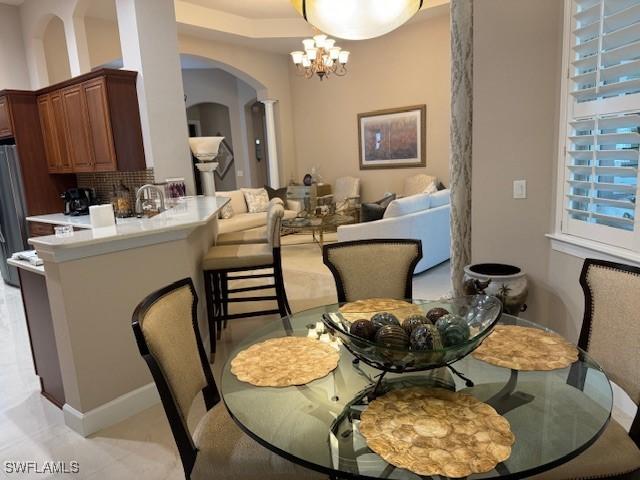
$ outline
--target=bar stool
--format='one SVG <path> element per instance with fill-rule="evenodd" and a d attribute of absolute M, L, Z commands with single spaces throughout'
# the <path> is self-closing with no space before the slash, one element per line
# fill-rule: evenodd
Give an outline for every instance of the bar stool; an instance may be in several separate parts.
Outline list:
<path fill-rule="evenodd" d="M 267 243 L 252 243 L 215 246 L 211 248 L 203 260 L 203 266 L 211 349 L 214 354 L 216 340 L 221 338 L 223 323 L 234 319 L 275 314 L 285 317 L 291 312 L 286 296 L 282 271 L 280 244 L 280 229 L 285 210 L 281 204 L 275 203 L 270 206 L 267 216 Z M 228 314 L 229 303 L 261 302 L 259 301 L 277 301 L 277 309 L 259 310 L 241 313 Z M 273 278 L 275 282 L 262 285 L 234 288 L 229 288 L 229 282 L 241 279 Z M 275 289 L 275 295 L 236 297 L 232 298 L 231 294 Z M 270 273 L 256 273 L 253 270 L 272 269 Z"/>
<path fill-rule="evenodd" d="M 267 226 L 264 227 L 256 228 L 249 230 L 225 233 L 218 235 L 216 242 L 216 246 L 223 245 L 247 244 L 268 243 Z M 269 201 L 269 210 L 272 205 L 277 204 L 284 206 L 284 202 L 278 196 Z"/>

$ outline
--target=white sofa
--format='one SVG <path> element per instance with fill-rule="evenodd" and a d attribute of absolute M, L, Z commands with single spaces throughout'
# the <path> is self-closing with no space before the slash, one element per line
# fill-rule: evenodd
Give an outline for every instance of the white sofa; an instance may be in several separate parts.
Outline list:
<path fill-rule="evenodd" d="M 450 191 L 446 189 L 432 194 L 419 194 L 395 200 L 389 204 L 382 219 L 364 223 L 340 226 L 338 230 L 338 242 L 368 239 L 384 239 L 388 238 L 409 239 L 417 239 L 422 241 L 423 257 L 416 267 L 414 273 L 419 273 L 450 259 Z"/>
<path fill-rule="evenodd" d="M 266 226 L 267 212 L 255 213 L 248 213 L 248 209 L 243 192 L 238 190 L 224 192 L 217 192 L 217 196 L 230 198 L 230 203 L 234 213 L 231 218 L 218 220 L 218 234 L 222 234 L 247 230 Z M 299 206 L 295 201 L 293 205 L 287 205 L 293 202 L 287 202 L 284 218 L 292 218 L 296 216 Z"/>

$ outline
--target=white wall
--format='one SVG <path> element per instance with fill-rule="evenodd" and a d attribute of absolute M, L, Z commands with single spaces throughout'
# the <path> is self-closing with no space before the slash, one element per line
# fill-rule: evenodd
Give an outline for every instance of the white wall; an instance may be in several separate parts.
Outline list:
<path fill-rule="evenodd" d="M 0 4 L 0 90 L 5 89 L 30 89 L 30 83 L 25 54 L 21 24 L 18 7 Z"/>
<path fill-rule="evenodd" d="M 404 180 L 407 176 L 423 173 L 437 176 L 443 183 L 448 184 L 449 174 L 450 64 L 450 16 L 446 13 L 421 22 L 406 25 L 383 37 L 359 42 L 336 42 L 340 46 L 351 51 L 347 75 L 322 81 L 297 76 L 291 63 L 290 68 L 298 181 L 316 165 L 325 182 L 333 183 L 339 176 L 355 176 L 361 178 L 362 197 L 364 201 L 380 199 L 386 191 L 401 192 Z M 361 113 L 426 103 L 427 117 L 426 167 L 404 169 L 360 170 L 357 115 Z"/>
<path fill-rule="evenodd" d="M 70 68 L 68 51 L 63 21 L 57 17 L 53 17 L 49 22 L 45 30 L 43 39 L 49 83 L 54 84 L 67 80 L 72 77 Z"/>
<path fill-rule="evenodd" d="M 578 281 L 582 259 L 552 251 L 545 234 L 552 231 L 560 92 L 563 2 L 559 0 L 484 0 L 475 4 L 474 47 L 474 120 L 472 222 L 473 241 L 472 258 L 474 262 L 495 261 L 518 265 L 527 273 L 530 283 L 529 309 L 523 316 L 542 323 L 576 341 L 582 320 L 583 300 Z M 512 199 L 512 182 L 517 179 L 527 179 L 528 199 L 516 200 Z"/>

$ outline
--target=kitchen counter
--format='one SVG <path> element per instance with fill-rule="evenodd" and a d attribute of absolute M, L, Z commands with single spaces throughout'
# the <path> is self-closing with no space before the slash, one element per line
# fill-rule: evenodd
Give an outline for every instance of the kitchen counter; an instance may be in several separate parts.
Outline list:
<path fill-rule="evenodd" d="M 130 249 L 185 238 L 190 231 L 211 221 L 229 200 L 225 197 L 212 197 L 198 196 L 188 198 L 156 216 L 151 218 L 139 218 L 118 219 L 116 226 L 92 229 L 89 223 L 89 216 L 59 218 L 66 216 L 57 214 L 29 218 L 42 223 L 44 217 L 49 219 L 49 223 L 79 219 L 74 223 L 65 223 L 84 228 L 67 237 L 59 237 L 54 235 L 32 238 L 27 241 L 38 251 L 39 256 L 45 260 L 68 261 L 95 255 Z"/>
<path fill-rule="evenodd" d="M 56 225 L 69 225 L 75 227 L 75 228 L 88 229 L 92 228 L 90 222 L 90 215 L 76 216 L 65 215 L 61 213 L 56 214 L 52 214 L 26 217 L 26 222 L 34 222 L 51 224 Z"/>
<path fill-rule="evenodd" d="M 6 260 L 8 264 L 21 269 L 25 270 L 41 275 L 45 276 L 45 269 L 43 265 L 36 266 L 31 263 L 27 261 L 21 260 L 17 260 L 10 258 Z"/>
<path fill-rule="evenodd" d="M 185 278 L 192 278 L 198 296 L 197 315 L 203 343 L 209 345 L 209 337 L 202 261 L 215 241 L 218 229 L 218 213 L 229 200 L 227 197 L 189 197 L 156 217 L 145 219 L 131 218 L 112 227 L 79 230 L 67 237 L 45 236 L 28 239 L 44 262 L 45 277 L 22 270 L 18 271 L 45 281 L 62 379 L 64 399 L 63 409 L 65 424 L 84 436 L 107 427 L 156 404 L 159 399 L 155 385 L 137 347 L 131 327 L 132 315 L 137 305 L 152 292 Z"/>

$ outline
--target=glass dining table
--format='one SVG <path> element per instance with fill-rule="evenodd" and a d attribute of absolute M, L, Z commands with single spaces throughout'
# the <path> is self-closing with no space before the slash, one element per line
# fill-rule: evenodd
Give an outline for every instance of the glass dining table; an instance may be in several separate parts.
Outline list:
<path fill-rule="evenodd" d="M 327 376 L 303 386 L 279 388 L 258 387 L 239 381 L 230 370 L 230 362 L 238 352 L 267 339 L 288 335 L 306 336 L 325 313 L 335 313 L 340 306 L 336 304 L 308 310 L 271 323 L 256 331 L 237 346 L 223 369 L 220 390 L 227 409 L 240 428 L 264 447 L 295 463 L 326 474 L 332 478 L 417 480 L 427 478 L 389 464 L 368 448 L 358 428 L 360 414 L 366 407 L 360 400 L 376 381 L 381 372 L 360 362 L 343 346 L 338 345 L 340 356 L 338 367 Z M 466 477 L 467 479 L 522 478 L 554 468 L 574 458 L 595 442 L 608 424 L 612 408 L 612 391 L 607 377 L 600 367 L 584 352 L 580 350 L 578 360 L 568 368 L 546 371 L 517 371 L 488 364 L 469 355 L 451 365 L 463 376 L 451 375 L 447 368 L 423 372 L 386 375 L 385 380 L 397 388 L 413 385 L 440 386 L 471 394 L 478 399 L 491 405 L 509 421 L 516 440 L 510 458 L 489 472 Z M 503 314 L 498 323 L 538 328 L 542 327 L 529 321 Z"/>

